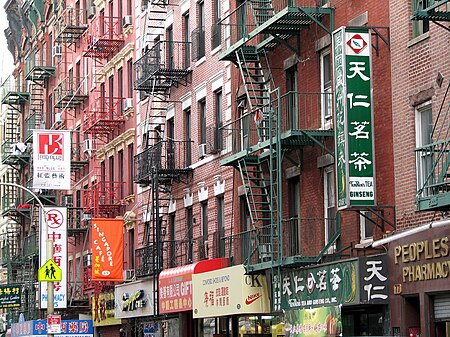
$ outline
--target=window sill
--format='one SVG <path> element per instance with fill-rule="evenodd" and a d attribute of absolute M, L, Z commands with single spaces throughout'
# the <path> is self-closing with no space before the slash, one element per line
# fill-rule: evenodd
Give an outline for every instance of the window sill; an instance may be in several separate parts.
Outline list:
<path fill-rule="evenodd" d="M 198 60 L 195 65 L 197 67 L 206 61 L 206 56 L 204 56 Z"/>
<path fill-rule="evenodd" d="M 211 52 L 211 56 L 215 55 L 216 54 L 221 51 L 221 45 L 219 45 L 219 46 L 212 50 Z"/>
<path fill-rule="evenodd" d="M 425 40 L 429 39 L 430 36 L 429 31 L 425 33 L 418 36 L 414 38 L 409 41 L 408 40 L 407 47 L 409 48 Z"/>

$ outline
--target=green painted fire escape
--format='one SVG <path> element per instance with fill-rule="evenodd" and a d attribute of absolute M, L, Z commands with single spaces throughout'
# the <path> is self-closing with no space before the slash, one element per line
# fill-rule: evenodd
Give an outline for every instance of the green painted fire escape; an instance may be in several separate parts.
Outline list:
<path fill-rule="evenodd" d="M 283 45 L 298 55 L 300 43 L 300 32 L 314 25 L 324 29 L 329 35 L 334 30 L 333 9 L 320 4 L 303 6 L 301 1 L 248 0 L 239 6 L 227 17 L 220 22 L 225 30 L 231 32 L 229 47 L 218 56 L 220 60 L 231 61 L 239 68 L 245 93 L 245 104 L 248 109 L 231 127 L 233 139 L 245 137 L 232 155 L 222 160 L 221 164 L 235 167 L 240 172 L 252 228 L 244 233 L 247 257 L 243 257 L 248 271 L 256 271 L 283 265 L 286 261 L 283 256 L 282 188 L 282 162 L 285 149 L 318 144 L 326 149 L 323 143 L 325 137 L 333 137 L 333 131 L 319 130 L 305 130 L 296 125 L 286 129 L 282 127 L 283 99 L 292 97 L 280 97 L 279 89 L 275 85 L 269 65 L 270 53 L 276 46 Z M 310 263 L 317 261 L 317 257 L 304 257 L 303 262 Z"/>
<path fill-rule="evenodd" d="M 417 210 L 433 210 L 450 211 L 450 115 L 450 81 L 445 90 L 433 128 L 430 137 L 430 144 L 415 149 L 419 185 L 416 197 L 416 206 Z M 450 9 L 448 0 L 435 1 L 431 0 L 427 2 L 416 0 L 413 4 L 413 9 L 412 20 L 428 20 L 447 30 L 450 30 L 449 26 L 440 22 L 450 22 Z M 443 77 L 440 82 L 442 85 Z"/>

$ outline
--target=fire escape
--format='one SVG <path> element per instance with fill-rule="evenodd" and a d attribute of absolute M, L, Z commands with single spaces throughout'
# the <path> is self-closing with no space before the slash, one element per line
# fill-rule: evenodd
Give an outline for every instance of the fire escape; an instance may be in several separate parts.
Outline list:
<path fill-rule="evenodd" d="M 333 9 L 315 2 L 298 0 L 294 1 L 249 0 L 240 5 L 219 23 L 222 27 L 222 36 L 226 37 L 226 32 L 231 32 L 230 41 L 226 41 L 228 46 L 219 56 L 220 60 L 233 62 L 238 67 L 245 90 L 245 98 L 240 98 L 237 118 L 223 128 L 226 135 L 233 140 L 233 148 L 232 155 L 222 160 L 221 164 L 235 167 L 239 171 L 244 189 L 251 227 L 235 236 L 242 246 L 241 252 L 248 271 L 255 271 L 277 267 L 291 263 L 317 263 L 318 256 L 290 256 L 284 251 L 283 234 L 288 219 L 283 218 L 283 185 L 282 169 L 283 157 L 289 159 L 289 150 L 302 148 L 308 146 L 321 146 L 327 153 L 334 154 L 327 148 L 334 135 L 333 130 L 323 130 L 320 125 L 314 123 L 306 117 L 313 115 L 320 116 L 322 102 L 331 100 L 330 93 L 309 93 L 289 92 L 282 96 L 270 69 L 271 57 L 277 57 L 270 52 L 278 46 L 283 45 L 298 55 L 301 35 L 304 30 L 319 29 L 331 34 L 334 28 L 334 21 Z M 339 237 L 337 232 L 330 240 L 330 245 Z"/>
<path fill-rule="evenodd" d="M 104 66 L 123 46 L 124 38 L 121 32 L 121 18 L 117 17 L 105 16 L 103 10 L 90 21 L 88 27 L 81 36 L 86 46 L 83 52 L 83 56 L 90 59 L 94 66 L 94 74 L 91 74 L 92 85 L 94 89 L 89 97 L 89 105 L 83 110 L 84 120 L 82 126 L 82 132 L 84 153 L 88 153 L 91 158 L 90 162 L 93 168 L 89 173 L 89 186 L 83 190 L 83 210 L 84 216 L 88 221 L 93 218 L 113 218 L 123 214 L 124 206 L 121 196 L 124 181 L 116 181 L 111 177 L 106 181 L 105 163 L 98 163 L 95 154 L 96 149 L 109 143 L 121 132 L 125 123 L 125 117 L 123 113 L 123 97 L 114 97 L 111 91 L 107 94 L 104 81 L 101 80 L 99 74 Z M 98 295 L 102 292 L 114 289 L 114 282 L 98 282 L 92 281 L 92 266 L 90 262 L 85 269 L 83 284 L 84 291 Z"/>
<path fill-rule="evenodd" d="M 191 71 L 189 67 L 189 42 L 163 41 L 154 42 L 143 56 L 135 62 L 134 67 L 136 75 L 134 89 L 149 96 L 144 119 L 140 126 L 140 133 L 143 139 L 142 151 L 135 156 L 135 182 L 144 187 L 149 187 L 149 192 L 148 202 L 143 212 L 145 219 L 150 225 L 146 228 L 144 246 L 136 250 L 136 276 L 146 276 L 153 275 L 157 281 L 157 276 L 163 268 L 163 254 L 175 243 L 164 240 L 172 187 L 174 183 L 186 182 L 191 179 L 191 171 L 188 152 L 190 153 L 191 142 L 183 141 L 174 139 L 174 131 L 173 126 L 166 122 L 166 115 L 170 97 L 171 88 L 189 84 L 191 77 Z M 154 295 L 154 307 L 158 309 L 158 288 L 157 283 L 153 290 Z M 152 4 L 162 7 L 166 2 L 158 1 Z M 149 11 L 150 15 L 160 13 Z M 151 23 L 153 18 L 148 18 Z"/>
<path fill-rule="evenodd" d="M 416 155 L 416 164 L 418 175 L 418 189 L 416 195 L 416 208 L 420 211 L 428 210 L 439 211 L 450 211 L 450 157 L 449 153 L 450 147 L 450 81 L 443 93 L 436 120 L 434 120 L 432 132 L 430 136 L 430 143 L 415 149 Z M 413 10 L 412 19 L 431 22 L 447 30 L 450 30 L 447 24 L 450 20 L 449 0 L 431 1 L 426 2 L 416 0 L 413 4 Z"/>

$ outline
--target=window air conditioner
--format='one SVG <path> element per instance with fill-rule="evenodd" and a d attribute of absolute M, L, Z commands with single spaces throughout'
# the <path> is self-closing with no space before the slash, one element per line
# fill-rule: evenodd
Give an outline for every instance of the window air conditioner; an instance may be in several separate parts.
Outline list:
<path fill-rule="evenodd" d="M 133 269 L 126 269 L 124 270 L 123 271 L 123 277 L 124 281 L 130 281 L 134 279 L 135 277 L 135 270 Z"/>
<path fill-rule="evenodd" d="M 62 122 L 62 114 L 63 113 L 59 112 L 55 114 L 55 123 Z"/>
<path fill-rule="evenodd" d="M 126 98 L 124 101 L 124 111 L 126 111 L 133 108 L 133 102 L 132 98 Z"/>
<path fill-rule="evenodd" d="M 122 27 L 125 28 L 132 25 L 132 18 L 129 14 L 128 16 L 124 16 L 122 19 Z"/>
<path fill-rule="evenodd" d="M 92 6 L 88 9 L 87 14 L 88 19 L 92 19 L 95 15 L 95 6 Z"/>
<path fill-rule="evenodd" d="M 93 150 L 93 144 L 92 139 L 85 139 L 83 142 L 83 148 L 84 152 L 88 152 Z"/>
<path fill-rule="evenodd" d="M 53 57 L 60 57 L 62 54 L 62 49 L 61 45 L 54 45 L 53 48 Z"/>
<path fill-rule="evenodd" d="M 198 148 L 199 158 L 202 158 L 206 156 L 206 144 L 200 144 Z"/>

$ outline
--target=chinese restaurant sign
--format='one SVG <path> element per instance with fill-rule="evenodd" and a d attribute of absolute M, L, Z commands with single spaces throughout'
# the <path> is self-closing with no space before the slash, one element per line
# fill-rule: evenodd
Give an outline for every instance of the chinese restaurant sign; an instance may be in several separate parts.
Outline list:
<path fill-rule="evenodd" d="M 94 218 L 92 221 L 92 253 L 93 257 L 92 274 L 92 281 L 114 281 L 119 282 L 123 281 L 123 219 L 108 219 Z"/>
<path fill-rule="evenodd" d="M 41 238 L 45 238 L 45 229 L 46 225 L 48 238 L 40 241 L 40 266 L 42 266 L 48 261 L 46 249 L 46 240 L 50 238 L 53 242 L 53 261 L 61 269 L 62 279 L 61 281 L 54 282 L 54 307 L 58 309 L 67 307 L 67 222 L 67 208 L 63 207 L 44 207 L 44 214 L 41 213 L 40 222 Z M 48 299 L 47 290 L 47 282 L 40 282 L 40 301 L 41 309 L 47 308 Z M 47 222 L 44 221 L 43 216 L 46 217 Z"/>
<path fill-rule="evenodd" d="M 61 320 L 61 333 L 53 335 L 56 337 L 66 336 L 71 337 L 93 337 L 93 325 L 92 320 Z M 11 337 L 26 337 L 47 336 L 47 320 L 34 320 L 32 321 L 26 321 L 17 323 L 13 323 L 11 327 Z"/>
<path fill-rule="evenodd" d="M 359 258 L 360 267 L 360 281 L 359 281 L 361 293 L 361 303 L 384 304 L 388 303 L 389 286 L 388 286 L 387 255 L 383 254 L 384 255 L 378 255 Z"/>
<path fill-rule="evenodd" d="M 321 337 L 342 336 L 342 328 L 341 311 L 339 306 L 330 306 L 328 307 L 321 307 L 310 309 L 290 310 L 285 313 L 285 317 L 286 325 L 289 325 L 290 335 L 292 337 Z"/>
<path fill-rule="evenodd" d="M 93 326 L 104 326 L 121 324 L 121 320 L 115 318 L 115 295 L 113 291 L 109 292 L 104 292 L 97 295 L 91 295 L 92 310 Z"/>
<path fill-rule="evenodd" d="M 38 130 L 33 130 L 33 188 L 38 189 L 49 189 L 66 190 L 70 189 L 70 176 L 71 146 L 71 135 L 70 131 Z"/>
<path fill-rule="evenodd" d="M 250 275 L 245 275 L 245 269 L 243 265 L 232 266 L 214 271 L 197 274 L 193 274 L 192 278 L 193 286 L 193 318 L 217 317 L 221 316 L 237 314 L 245 314 L 270 313 L 269 298 L 267 284 L 265 276 L 256 274 Z"/>
<path fill-rule="evenodd" d="M 22 290 L 21 285 L 0 285 L 0 308 L 5 308 L 20 307 L 21 305 L 21 292 Z"/>
<path fill-rule="evenodd" d="M 371 67 L 371 35 L 367 28 L 350 29 L 342 27 L 333 33 L 334 80 L 335 100 L 336 181 L 338 209 L 343 209 L 356 206 L 372 206 L 376 204 L 375 187 L 375 173 L 373 133 L 373 113 Z"/>
<path fill-rule="evenodd" d="M 274 303 L 280 303 L 280 307 L 274 307 L 274 310 L 280 309 L 285 310 L 300 308 L 307 308 L 336 305 L 347 303 L 359 303 L 359 296 L 357 284 L 357 260 L 326 265 L 314 268 L 309 268 L 285 271 L 281 275 L 281 281 L 274 285 Z"/>

